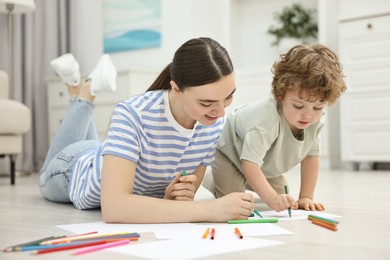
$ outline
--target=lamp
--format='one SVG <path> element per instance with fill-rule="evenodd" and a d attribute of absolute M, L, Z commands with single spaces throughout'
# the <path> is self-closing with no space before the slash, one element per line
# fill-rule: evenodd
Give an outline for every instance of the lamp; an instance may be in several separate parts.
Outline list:
<path fill-rule="evenodd" d="M 8 50 L 9 85 L 10 86 L 9 95 L 12 100 L 14 95 L 13 91 L 14 87 L 13 83 L 14 67 L 13 60 L 14 62 L 14 56 L 13 33 L 13 19 L 12 14 L 19 14 L 31 12 L 35 10 L 35 4 L 34 0 L 0 0 L 0 13 L 8 13 L 8 44 L 9 52 Z"/>

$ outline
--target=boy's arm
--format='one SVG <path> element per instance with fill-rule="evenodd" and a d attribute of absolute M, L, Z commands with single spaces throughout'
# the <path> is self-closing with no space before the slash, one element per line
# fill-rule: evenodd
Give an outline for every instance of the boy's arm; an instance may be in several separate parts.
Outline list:
<path fill-rule="evenodd" d="M 256 164 L 252 162 L 246 160 L 242 160 L 242 170 L 247 182 L 251 187 L 260 197 L 268 206 L 277 211 L 285 210 L 290 207 L 292 207 L 294 199 L 290 196 L 286 194 L 278 194 L 272 187 L 267 180 L 263 172 L 260 167 Z"/>
<path fill-rule="evenodd" d="M 301 163 L 301 186 L 300 190 L 299 199 L 294 206 L 295 210 L 298 208 L 308 210 L 323 210 L 325 209 L 323 205 L 319 203 L 315 203 L 313 200 L 315 187 L 318 177 L 320 161 L 320 156 L 307 156 Z"/>

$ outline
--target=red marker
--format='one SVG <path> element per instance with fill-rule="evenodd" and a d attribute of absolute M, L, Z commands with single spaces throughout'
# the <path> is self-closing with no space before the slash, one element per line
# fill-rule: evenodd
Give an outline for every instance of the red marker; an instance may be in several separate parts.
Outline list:
<path fill-rule="evenodd" d="M 215 236 L 215 230 L 216 229 L 212 228 L 211 233 L 211 239 L 213 240 Z"/>

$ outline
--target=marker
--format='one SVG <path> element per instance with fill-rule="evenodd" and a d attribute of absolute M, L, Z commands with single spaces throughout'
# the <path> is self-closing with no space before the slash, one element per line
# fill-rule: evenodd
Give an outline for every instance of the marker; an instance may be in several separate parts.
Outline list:
<path fill-rule="evenodd" d="M 291 207 L 289 207 L 288 210 L 289 217 L 291 218 Z M 285 193 L 288 194 L 288 189 L 287 185 L 284 186 L 285 190 Z"/>
<path fill-rule="evenodd" d="M 326 222 L 319 221 L 315 219 L 311 219 L 311 222 L 316 225 L 320 226 L 333 231 L 337 231 L 337 227 L 333 225 L 325 223 Z"/>
<path fill-rule="evenodd" d="M 241 239 L 243 239 L 243 237 L 239 229 L 236 227 L 235 230 L 236 235 Z"/>
<path fill-rule="evenodd" d="M 262 218 L 264 217 L 258 212 L 260 211 L 258 211 L 255 209 L 253 210 L 256 215 Z"/>
<path fill-rule="evenodd" d="M 257 219 L 239 220 L 228 220 L 228 224 L 242 224 L 259 223 L 277 223 L 278 221 L 278 219 L 276 218 L 271 218 L 267 219 L 263 218 L 264 219 Z"/>
<path fill-rule="evenodd" d="M 215 234 L 215 230 L 213 227 L 211 230 L 211 240 L 214 240 Z"/>
<path fill-rule="evenodd" d="M 204 238 L 202 239 L 206 239 L 209 233 L 210 229 L 211 228 L 207 228 L 202 237 Z"/>
<path fill-rule="evenodd" d="M 187 171 L 183 170 L 181 176 L 186 176 L 186 172 Z"/>
<path fill-rule="evenodd" d="M 309 216 L 308 214 L 308 218 L 309 220 L 316 219 L 321 221 L 328 222 L 334 224 L 339 224 L 339 221 L 327 218 L 314 215 L 310 214 Z"/>

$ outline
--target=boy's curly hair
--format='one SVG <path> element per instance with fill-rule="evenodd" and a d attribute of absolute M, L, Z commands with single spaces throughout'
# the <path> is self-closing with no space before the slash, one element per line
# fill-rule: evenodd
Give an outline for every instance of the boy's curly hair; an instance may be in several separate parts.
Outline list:
<path fill-rule="evenodd" d="M 310 101 L 316 101 L 327 102 L 330 104 L 334 103 L 346 89 L 346 85 L 344 81 L 344 75 L 337 55 L 326 46 L 320 44 L 316 44 L 310 47 L 308 46 L 298 45 L 292 48 L 286 53 L 280 55 L 280 59 L 275 62 L 272 68 L 273 77 L 272 86 L 272 93 L 277 101 L 282 101 L 286 92 L 300 88 L 300 97 Z"/>

